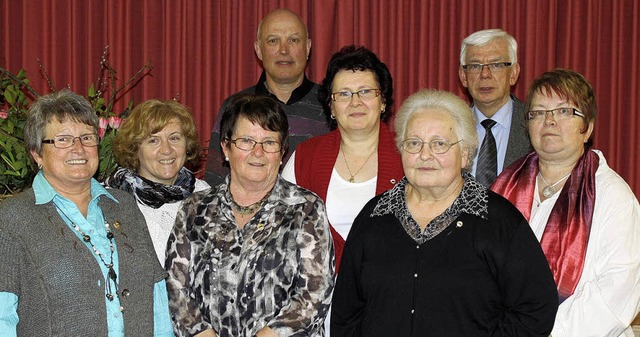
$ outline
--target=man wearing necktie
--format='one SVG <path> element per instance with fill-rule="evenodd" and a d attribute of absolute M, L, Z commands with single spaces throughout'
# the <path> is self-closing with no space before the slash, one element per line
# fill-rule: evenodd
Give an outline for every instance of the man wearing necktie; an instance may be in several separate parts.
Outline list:
<path fill-rule="evenodd" d="M 521 69 L 517 61 L 517 42 L 512 36 L 499 29 L 489 29 L 476 32 L 463 39 L 461 46 L 459 75 L 462 85 L 467 88 L 472 100 L 472 108 L 477 120 L 476 126 L 480 143 L 471 172 L 477 180 L 487 187 L 491 184 L 504 168 L 520 157 L 528 153 L 531 149 L 530 141 L 525 132 L 525 104 L 511 94 L 511 87 L 516 84 Z"/>

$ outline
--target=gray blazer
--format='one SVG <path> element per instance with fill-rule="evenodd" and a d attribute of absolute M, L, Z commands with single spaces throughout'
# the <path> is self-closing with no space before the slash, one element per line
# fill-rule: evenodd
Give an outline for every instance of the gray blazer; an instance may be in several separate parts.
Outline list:
<path fill-rule="evenodd" d="M 62 219 L 51 202 L 36 206 L 33 189 L 29 189 L 0 203 L 0 286 L 0 291 L 17 294 L 19 298 L 17 336 L 108 336 L 103 276 L 94 257 L 73 231 Z M 132 196 L 126 192 L 114 189 L 107 189 L 119 202 L 103 196 L 98 203 L 106 220 L 113 224 L 117 219 L 122 225 L 113 229 L 119 260 L 119 291 L 121 301 L 123 308 L 125 336 L 152 336 L 154 331 L 154 284 L 165 278 L 166 273 L 157 260 L 144 218 Z"/>
<path fill-rule="evenodd" d="M 514 102 L 513 105 L 513 113 L 505 159 L 503 169 L 507 167 L 516 160 L 527 154 L 532 150 L 526 126 L 525 112 L 526 110 L 525 104 L 513 95 L 510 95 Z"/>

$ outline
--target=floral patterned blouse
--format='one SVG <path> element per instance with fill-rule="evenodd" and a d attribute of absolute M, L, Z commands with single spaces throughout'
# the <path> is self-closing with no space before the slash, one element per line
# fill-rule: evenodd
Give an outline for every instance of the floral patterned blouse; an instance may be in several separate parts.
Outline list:
<path fill-rule="evenodd" d="M 196 193 L 186 200 L 177 215 L 176 223 L 168 241 L 166 267 L 169 274 L 167 282 L 170 308 L 176 336 L 191 336 L 212 327 L 219 336 L 253 336 L 267 325 L 281 336 L 324 336 L 323 322 L 329 308 L 334 284 L 334 251 L 323 201 L 314 194 L 278 177 L 276 183 L 264 205 L 242 229 L 238 228 L 232 211 L 228 180 L 214 188 Z"/>

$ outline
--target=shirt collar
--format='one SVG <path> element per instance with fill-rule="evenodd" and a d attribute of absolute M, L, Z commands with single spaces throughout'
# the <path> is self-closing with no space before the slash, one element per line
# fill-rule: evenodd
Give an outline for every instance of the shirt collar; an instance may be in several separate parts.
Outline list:
<path fill-rule="evenodd" d="M 314 83 L 307 78 L 305 74 L 303 74 L 304 78 L 300 86 L 295 89 L 292 93 L 291 96 L 287 102 L 281 102 L 287 105 L 291 105 L 299 101 L 310 92 L 314 85 Z M 266 73 L 267 72 L 263 71 L 255 87 L 255 92 L 256 94 L 269 96 L 278 100 L 277 96 L 268 91 L 266 84 Z"/>
<path fill-rule="evenodd" d="M 298 195 L 298 193 L 291 193 L 291 191 L 296 191 L 290 187 L 298 185 L 291 184 L 280 176 L 278 176 L 275 183 L 266 200 L 264 208 L 267 209 L 280 205 L 290 206 L 307 202 L 307 199 L 303 196 Z M 231 202 L 232 198 L 229 187 L 230 179 L 230 175 L 227 175 L 224 183 L 220 185 L 220 191 L 222 191 L 222 205 L 231 209 Z"/>
<path fill-rule="evenodd" d="M 463 172 L 464 185 L 461 192 L 451 205 L 445 212 L 454 209 L 456 214 L 465 213 L 477 216 L 488 220 L 488 192 L 487 188 L 480 184 L 467 172 Z M 403 211 L 406 207 L 392 207 L 397 204 L 406 205 L 405 187 L 408 182 L 406 176 L 402 180 L 391 189 L 385 192 L 378 201 L 371 215 L 371 217 L 389 214 L 393 215 L 400 219 L 404 216 Z"/>
<path fill-rule="evenodd" d="M 511 124 L 513 107 L 513 98 L 509 97 L 508 101 L 490 118 L 493 120 L 499 125 L 504 128 L 509 129 Z M 472 107 L 479 125 L 483 120 L 488 118 L 478 110 L 476 106 Z"/>
<path fill-rule="evenodd" d="M 48 203 L 53 200 L 56 196 L 59 198 L 65 198 L 57 192 L 50 184 L 44 176 L 42 171 L 39 171 L 35 177 L 32 186 L 35 196 L 35 204 L 44 204 Z M 91 178 L 91 197 L 93 201 L 103 195 L 111 199 L 115 202 L 118 202 L 116 198 L 114 197 L 99 183 L 95 179 Z"/>

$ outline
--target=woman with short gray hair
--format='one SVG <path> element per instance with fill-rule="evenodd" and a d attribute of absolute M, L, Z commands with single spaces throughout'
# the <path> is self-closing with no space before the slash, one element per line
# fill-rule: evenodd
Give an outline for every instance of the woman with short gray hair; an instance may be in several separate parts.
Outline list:
<path fill-rule="evenodd" d="M 93 177 L 98 167 L 98 119 L 90 104 L 82 97 L 67 90 L 39 97 L 30 108 L 24 131 L 25 143 L 39 169 L 31 188 L 0 203 L 0 255 L 4 259 L 0 266 L 0 336 L 172 336 L 164 271 L 156 259 L 144 219 L 131 196 L 126 192 L 103 188 Z"/>

